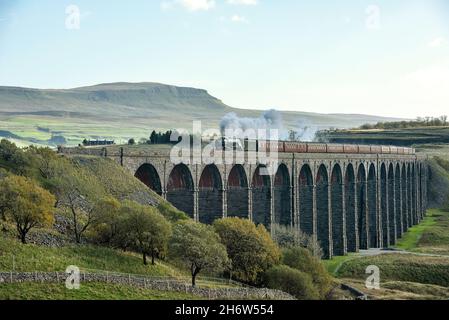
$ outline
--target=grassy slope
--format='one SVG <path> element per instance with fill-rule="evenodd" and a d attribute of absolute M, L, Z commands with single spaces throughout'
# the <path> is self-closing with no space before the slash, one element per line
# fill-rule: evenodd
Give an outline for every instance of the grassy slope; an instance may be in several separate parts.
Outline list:
<path fill-rule="evenodd" d="M 445 143 L 449 143 L 449 127 L 426 127 L 424 128 L 396 129 L 394 130 L 349 130 L 327 133 L 326 137 L 330 142 L 341 143 L 380 144 L 388 144 L 408 146 L 415 145 Z"/>
<path fill-rule="evenodd" d="M 23 245 L 17 240 L 1 234 L 0 239 L 0 270 L 5 271 L 11 270 L 28 272 L 31 271 L 64 271 L 70 265 L 75 265 L 81 268 L 86 269 L 102 270 L 151 276 L 183 276 L 185 274 L 171 265 L 166 263 L 159 262 L 154 266 L 150 265 L 146 266 L 143 265 L 141 256 L 136 254 L 102 247 L 84 245 L 82 246 L 68 246 L 60 248 L 53 248 L 35 245 L 31 244 Z"/>
<path fill-rule="evenodd" d="M 157 291 L 123 285 L 119 285 L 100 283 L 82 283 L 79 290 L 67 290 L 63 284 L 35 283 L 21 283 L 19 284 L 2 284 L 0 288 L 0 300 L 199 300 L 199 297 L 184 293 Z"/>

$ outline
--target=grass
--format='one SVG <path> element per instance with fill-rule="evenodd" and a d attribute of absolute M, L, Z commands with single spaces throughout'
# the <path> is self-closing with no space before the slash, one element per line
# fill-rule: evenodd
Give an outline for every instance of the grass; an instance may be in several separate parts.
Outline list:
<path fill-rule="evenodd" d="M 174 277 L 186 275 L 182 272 L 169 264 L 158 261 L 155 266 L 149 265 L 143 265 L 141 256 L 134 253 L 127 252 L 101 247 L 87 245 L 77 246 L 69 246 L 58 248 L 53 248 L 29 244 L 23 245 L 18 240 L 3 236 L 0 236 L 0 271 L 7 271 L 13 270 L 26 272 L 31 271 L 65 271 L 68 265 L 75 265 L 83 269 L 102 270 L 158 277 L 170 276 Z"/>
<path fill-rule="evenodd" d="M 159 291 L 151 290 L 124 285 L 120 285 L 101 283 L 81 283 L 80 290 L 67 290 L 64 284 L 42 283 L 18 283 L 16 284 L 2 284 L 0 291 L 0 300 L 201 300 L 198 296 L 184 293 Z"/>
<path fill-rule="evenodd" d="M 342 281 L 358 289 L 366 294 L 370 300 L 447 300 L 449 297 L 449 289 L 445 287 L 435 285 L 415 283 L 416 282 L 392 281 L 388 281 L 382 282 L 379 290 L 372 290 L 366 288 L 364 281 L 360 280 L 344 279 Z"/>
<path fill-rule="evenodd" d="M 444 210 L 436 209 L 430 209 L 428 212 L 426 217 L 420 225 L 415 226 L 408 231 L 398 243 L 396 247 L 404 250 L 421 253 L 444 255 L 449 255 L 449 212 Z"/>
<path fill-rule="evenodd" d="M 415 282 L 425 284 L 430 284 L 449 287 L 449 257 L 441 257 L 419 256 L 408 254 L 385 254 L 377 256 L 367 257 L 350 260 L 344 263 L 338 271 L 336 275 L 340 278 L 367 279 L 366 268 L 372 265 L 379 266 L 381 281 L 400 281 Z"/>
<path fill-rule="evenodd" d="M 345 256 L 336 256 L 331 259 L 327 260 L 323 260 L 322 262 L 330 274 L 335 275 L 340 267 L 347 261 L 352 260 L 350 259 L 358 258 L 353 254 L 349 254 Z"/>
<path fill-rule="evenodd" d="M 430 230 L 436 225 L 436 218 L 435 216 L 439 214 L 441 210 L 435 209 L 431 209 L 433 210 L 428 210 L 427 215 L 423 221 L 418 225 L 414 226 L 408 230 L 408 232 L 404 234 L 402 238 L 396 244 L 395 248 L 404 250 L 411 251 L 416 249 L 424 233 L 426 233 Z"/>
<path fill-rule="evenodd" d="M 345 130 L 326 133 L 326 138 L 333 143 L 356 143 L 379 144 L 388 144 L 409 146 L 412 145 L 431 145 L 445 143 L 449 143 L 449 127 L 424 127 L 420 128 L 409 128 L 385 130 Z"/>

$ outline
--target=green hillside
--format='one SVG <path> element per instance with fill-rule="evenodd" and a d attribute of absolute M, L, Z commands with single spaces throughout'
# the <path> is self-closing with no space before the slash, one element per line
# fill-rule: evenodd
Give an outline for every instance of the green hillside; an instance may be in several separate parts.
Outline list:
<path fill-rule="evenodd" d="M 206 90 L 153 83 L 112 83 L 79 88 L 60 90 L 50 89 L 46 90 L 14 87 L 0 87 L 0 137 L 5 137 L 21 145 L 25 145 L 30 143 L 55 146 L 59 144 L 78 144 L 85 138 L 113 139 L 120 143 L 131 138 L 147 138 L 153 129 L 162 130 L 177 128 L 192 128 L 192 120 L 202 120 L 203 128 L 217 128 L 222 117 L 229 112 L 235 112 L 241 117 L 260 117 L 262 111 L 237 109 L 228 106 L 218 99 L 210 95 Z M 284 123 L 287 129 L 298 129 L 305 126 L 321 129 L 330 127 L 341 128 L 355 127 L 365 123 L 375 123 L 379 121 L 388 121 L 388 118 L 362 115 L 324 114 L 301 112 L 283 112 Z"/>

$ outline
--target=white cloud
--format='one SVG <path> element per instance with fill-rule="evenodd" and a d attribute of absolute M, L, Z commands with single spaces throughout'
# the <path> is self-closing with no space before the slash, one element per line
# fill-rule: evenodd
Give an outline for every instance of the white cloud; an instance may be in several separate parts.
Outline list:
<path fill-rule="evenodd" d="M 248 24 L 250 22 L 243 16 L 241 16 L 236 14 L 231 17 L 231 21 L 237 23 L 244 23 Z"/>
<path fill-rule="evenodd" d="M 437 48 L 435 47 L 440 47 L 445 43 L 445 39 L 442 37 L 438 37 L 434 39 L 428 43 L 428 46 L 430 47 Z"/>
<path fill-rule="evenodd" d="M 233 5 L 256 5 L 258 4 L 258 0 L 227 0 L 227 3 Z"/>
<path fill-rule="evenodd" d="M 185 8 L 190 11 L 206 11 L 211 9 L 215 7 L 215 0 L 177 0 L 176 2 L 183 6 Z"/>
<path fill-rule="evenodd" d="M 161 10 L 166 11 L 173 9 L 176 5 L 182 6 L 184 8 L 189 11 L 206 11 L 211 9 L 214 8 L 216 3 L 215 0 L 163 0 L 160 5 L 161 9 Z"/>

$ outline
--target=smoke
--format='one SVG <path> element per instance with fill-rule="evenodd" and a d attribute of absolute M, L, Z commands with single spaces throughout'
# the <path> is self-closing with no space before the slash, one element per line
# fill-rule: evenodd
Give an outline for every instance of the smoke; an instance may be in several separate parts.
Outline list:
<path fill-rule="evenodd" d="M 295 140 L 306 142 L 310 142 L 315 141 L 316 135 L 316 134 L 319 130 L 319 128 L 311 123 L 311 122 L 307 120 L 302 119 L 298 121 L 297 122 L 297 123 L 295 131 Z"/>
<path fill-rule="evenodd" d="M 262 113 L 260 117 L 256 118 L 244 117 L 240 117 L 235 113 L 227 113 L 221 120 L 220 125 L 220 129 L 222 136 L 226 136 L 226 131 L 231 130 L 235 131 L 240 130 L 244 132 L 248 130 L 263 130 L 278 129 L 279 139 L 296 141 L 311 142 L 315 140 L 316 134 L 320 129 L 310 121 L 303 119 L 298 120 L 294 130 L 288 130 L 284 127 L 282 115 L 279 111 L 272 109 Z"/>
<path fill-rule="evenodd" d="M 220 131 L 224 137 L 227 130 L 241 130 L 244 132 L 248 130 L 266 130 L 277 129 L 279 134 L 279 138 L 283 139 L 288 136 L 287 130 L 285 130 L 281 113 L 273 109 L 266 111 L 258 118 L 243 117 L 239 117 L 236 113 L 229 113 L 225 115 L 222 119 L 220 123 Z"/>

